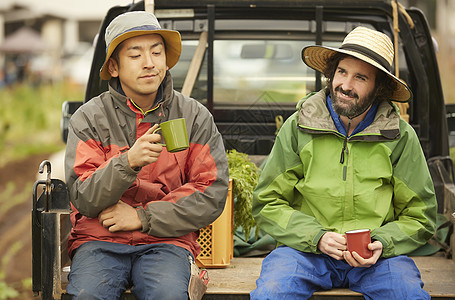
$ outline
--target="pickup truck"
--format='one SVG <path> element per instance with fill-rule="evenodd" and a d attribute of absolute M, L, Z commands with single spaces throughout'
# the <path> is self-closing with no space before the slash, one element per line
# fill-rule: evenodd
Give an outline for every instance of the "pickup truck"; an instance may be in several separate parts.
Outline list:
<path fill-rule="evenodd" d="M 449 231 L 447 239 L 437 244 L 439 251 L 430 256 L 414 257 L 421 271 L 425 286 L 433 298 L 455 299 L 455 270 L 453 225 L 455 221 L 455 193 L 453 163 L 449 153 L 449 138 L 445 104 L 432 36 L 425 15 L 418 9 L 404 7 L 395 0 L 320 0 L 316 1 L 300 0 L 155 0 L 153 5 L 140 1 L 124 6 L 116 6 L 109 9 L 100 27 L 84 100 L 79 102 L 64 102 L 62 121 L 62 139 L 66 140 L 68 119 L 79 106 L 107 89 L 107 82 L 100 79 L 99 72 L 105 56 L 104 32 L 111 19 L 126 11 L 152 9 L 163 27 L 180 31 L 182 36 L 183 50 L 179 63 L 171 69 L 175 89 L 200 101 L 210 110 L 223 137 L 226 149 L 232 149 L 248 154 L 258 165 L 267 156 L 274 142 L 275 136 L 283 121 L 295 111 L 296 102 L 310 92 L 319 90 L 324 84 L 321 74 L 307 67 L 302 63 L 300 54 L 303 47 L 314 44 L 338 47 L 346 34 L 359 25 L 376 29 L 390 36 L 395 46 L 394 73 L 409 85 L 415 98 L 408 104 L 399 104 L 401 116 L 412 125 L 418 135 L 433 178 L 438 204 L 438 213 L 446 219 L 441 226 Z M 44 161 L 39 171 L 47 167 L 48 179 L 37 181 L 34 186 L 33 231 L 33 291 L 44 299 L 58 299 L 67 297 L 64 288 L 65 274 L 61 269 L 70 263 L 65 251 L 65 240 L 69 227 L 68 218 L 69 206 L 66 186 L 63 181 L 51 178 L 50 163 Z M 228 268 L 210 270 L 211 281 L 204 299 L 248 299 L 259 273 L 262 258 L 235 257 Z M 316 292 L 312 299 L 357 299 L 363 296 L 345 289 Z M 37 196 L 41 184 L 43 192 Z M 127 293 L 123 297 L 133 297 Z"/>

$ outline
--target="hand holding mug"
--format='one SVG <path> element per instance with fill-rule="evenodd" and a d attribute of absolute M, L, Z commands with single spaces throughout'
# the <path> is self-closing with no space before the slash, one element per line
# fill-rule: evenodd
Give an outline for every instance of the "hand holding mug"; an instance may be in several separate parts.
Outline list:
<path fill-rule="evenodd" d="M 161 123 L 158 128 L 156 128 L 152 133 L 156 133 L 160 130 L 162 134 L 165 142 L 165 144 L 160 144 L 168 149 L 166 151 L 173 153 L 185 150 L 189 147 L 189 142 L 185 118 L 178 118 Z"/>
<path fill-rule="evenodd" d="M 343 260 L 343 252 L 347 249 L 346 240 L 345 236 L 339 233 L 331 232 L 325 232 L 322 236 L 318 243 L 318 249 L 323 253 L 332 257 L 337 260 Z"/>
<path fill-rule="evenodd" d="M 149 129 L 146 133 L 136 140 L 133 146 L 129 149 L 128 154 L 128 161 L 131 167 L 131 168 L 135 169 L 139 167 L 142 167 L 151 163 L 156 162 L 160 154 L 164 147 L 159 143 L 161 140 L 161 135 L 152 133 L 159 127 L 156 123 L 154 126 Z"/>
<path fill-rule="evenodd" d="M 368 244 L 368 249 L 372 251 L 372 253 L 373 253 L 371 257 L 366 259 L 361 256 L 354 251 L 354 252 L 345 251 L 343 252 L 343 256 L 345 260 L 350 266 L 355 267 L 369 267 L 375 264 L 378 260 L 382 254 L 383 247 L 382 243 L 378 241 L 374 241 L 373 243 Z"/>
<path fill-rule="evenodd" d="M 348 264 L 354 267 L 369 267 L 376 263 L 382 253 L 383 246 L 381 242 L 377 241 L 372 243 L 369 229 L 363 229 L 359 230 L 346 231 L 347 251 L 343 251 L 343 256 Z"/>

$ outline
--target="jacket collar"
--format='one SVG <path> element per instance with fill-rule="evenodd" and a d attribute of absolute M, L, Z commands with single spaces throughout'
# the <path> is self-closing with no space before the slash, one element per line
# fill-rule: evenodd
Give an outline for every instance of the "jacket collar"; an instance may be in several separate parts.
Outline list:
<path fill-rule="evenodd" d="M 124 112 L 132 116 L 136 114 L 129 108 L 127 103 L 128 99 L 124 94 L 119 81 L 118 78 L 111 78 L 109 81 L 109 93 L 112 95 L 114 103 L 116 104 L 116 108 L 120 108 Z M 167 71 L 165 78 L 162 83 L 160 87 L 162 90 L 162 100 L 158 104 L 167 107 L 172 98 L 174 92 L 173 89 L 173 84 L 172 77 L 169 71 Z M 157 103 L 155 103 L 156 108 Z"/>
<path fill-rule="evenodd" d="M 298 105 L 298 123 L 300 128 L 308 132 L 315 133 L 328 133 L 326 132 L 338 133 L 338 132 L 331 116 L 326 106 L 326 97 L 328 93 L 328 89 L 322 89 L 321 91 L 311 94 L 300 101 Z M 400 119 L 396 105 L 388 102 L 383 102 L 379 104 L 377 112 L 373 122 L 362 131 L 352 136 L 351 139 L 360 140 L 366 140 L 379 139 L 392 140 L 400 137 L 399 125 Z"/>

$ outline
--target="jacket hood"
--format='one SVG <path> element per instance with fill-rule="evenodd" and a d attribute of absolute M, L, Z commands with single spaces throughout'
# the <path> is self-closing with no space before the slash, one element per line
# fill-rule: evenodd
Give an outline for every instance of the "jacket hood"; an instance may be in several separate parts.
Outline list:
<path fill-rule="evenodd" d="M 325 133 L 330 132 L 339 134 L 334 123 L 329 111 L 326 106 L 326 98 L 328 94 L 328 89 L 323 89 L 319 92 L 310 94 L 298 102 L 298 126 L 303 130 L 313 133 Z M 372 139 L 376 140 L 381 139 L 389 140 L 399 138 L 400 134 L 400 129 L 399 125 L 400 119 L 397 106 L 389 102 L 381 102 L 379 106 L 373 123 L 361 132 L 350 137 L 351 140 Z"/>

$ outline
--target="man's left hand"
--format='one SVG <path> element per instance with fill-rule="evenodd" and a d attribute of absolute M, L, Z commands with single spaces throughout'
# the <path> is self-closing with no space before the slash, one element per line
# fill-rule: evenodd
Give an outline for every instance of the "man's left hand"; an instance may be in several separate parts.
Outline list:
<path fill-rule="evenodd" d="M 142 229 L 142 225 L 138 215 L 136 209 L 120 200 L 118 203 L 103 210 L 98 216 L 99 222 L 106 228 L 111 232 L 124 231 L 130 231 Z"/>
<path fill-rule="evenodd" d="M 379 258 L 381 256 L 383 247 L 382 243 L 378 241 L 374 241 L 373 243 L 368 244 L 368 246 L 369 250 L 373 251 L 373 256 L 367 259 L 365 259 L 357 253 L 355 252 L 352 253 L 348 251 L 343 251 L 343 256 L 345 260 L 350 266 L 355 267 L 369 267 L 375 264 Z"/>

